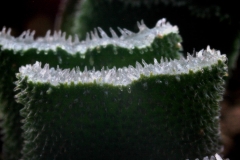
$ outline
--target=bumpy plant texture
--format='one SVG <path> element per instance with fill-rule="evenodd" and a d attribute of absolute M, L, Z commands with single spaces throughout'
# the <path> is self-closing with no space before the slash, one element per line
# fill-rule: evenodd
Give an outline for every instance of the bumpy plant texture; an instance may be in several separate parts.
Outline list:
<path fill-rule="evenodd" d="M 113 66 L 120 67 L 136 64 L 134 63 L 143 59 L 148 63 L 153 63 L 152 57 L 160 58 L 164 57 L 168 59 L 181 58 L 181 54 L 177 51 L 181 50 L 181 38 L 178 34 L 178 28 L 169 24 L 163 19 L 161 19 L 154 28 L 150 29 L 146 27 L 144 23 L 138 23 L 139 29 L 139 33 L 134 33 L 125 29 L 119 29 L 123 35 L 119 36 L 113 30 L 109 30 L 112 34 L 111 38 L 107 36 L 105 32 L 100 28 L 89 34 L 85 41 L 79 41 L 76 35 L 73 42 L 70 35 L 66 41 L 65 33 L 55 32 L 51 36 L 49 30 L 46 35 L 47 36 L 33 40 L 34 32 L 26 31 L 20 37 L 15 38 L 10 35 L 10 30 L 6 31 L 4 28 L 0 33 L 0 71 L 1 75 L 0 80 L 1 103 L 0 106 L 3 117 L 3 122 L 2 127 L 4 131 L 4 142 L 3 151 L 5 159 L 19 159 L 23 141 L 21 136 L 22 132 L 21 125 L 21 118 L 19 111 L 23 106 L 15 102 L 14 82 L 17 80 L 15 75 L 18 71 L 20 66 L 28 64 L 32 64 L 39 60 L 43 63 L 48 63 L 52 67 L 71 68 L 78 66 L 83 70 L 85 66 L 88 68 L 94 68 L 99 70 L 107 64 L 107 67 L 112 68 Z"/>
<path fill-rule="evenodd" d="M 21 112 L 24 119 L 24 138 L 23 159 L 41 159 L 45 160 L 60 159 L 73 159 L 77 157 L 81 159 L 160 159 L 186 159 L 203 158 L 203 155 L 213 155 L 220 150 L 221 146 L 219 138 L 219 104 L 223 91 L 224 78 L 227 73 L 226 59 L 225 55 L 221 55 L 219 51 L 207 49 L 196 53 L 196 58 L 190 55 L 185 59 L 166 61 L 162 59 L 160 63 L 155 59 L 153 64 L 143 61 L 141 65 L 138 61 L 135 67 L 131 66 L 116 69 L 88 70 L 80 71 L 79 68 L 68 70 L 49 68 L 48 64 L 41 68 L 41 63 L 37 62 L 33 65 L 27 65 L 20 68 L 20 73 L 17 74 L 17 89 L 21 91 L 16 95 L 17 101 L 25 105 Z"/>

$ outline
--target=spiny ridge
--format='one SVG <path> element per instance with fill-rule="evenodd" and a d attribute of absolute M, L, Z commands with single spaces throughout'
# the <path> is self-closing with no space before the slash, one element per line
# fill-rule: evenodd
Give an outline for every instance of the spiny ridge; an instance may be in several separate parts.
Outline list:
<path fill-rule="evenodd" d="M 144 48 L 150 45 L 156 37 L 161 37 L 170 33 L 178 33 L 178 29 L 177 26 L 173 26 L 164 19 L 159 20 L 154 28 L 150 29 L 145 25 L 143 21 L 138 22 L 139 33 L 134 33 L 126 29 L 119 28 L 120 33 L 121 31 L 121 36 L 118 36 L 114 30 L 110 28 L 111 37 L 109 36 L 99 27 L 88 33 L 85 40 L 79 41 L 78 37 L 76 34 L 73 39 L 72 36 L 66 37 L 66 33 L 61 31 L 54 31 L 52 35 L 50 30 L 46 33 L 45 37 L 40 37 L 34 40 L 34 35 L 35 31 L 30 32 L 29 30 L 23 32 L 20 36 L 16 38 L 11 36 L 10 29 L 3 28 L 0 34 L 0 44 L 2 47 L 2 49 L 16 50 L 25 50 L 35 48 L 39 50 L 55 50 L 59 47 L 66 50 L 69 54 L 74 54 L 78 53 L 83 54 L 89 49 L 92 49 L 101 46 L 105 46 L 109 44 L 125 48 L 131 49 L 135 47 L 138 48 Z"/>
<path fill-rule="evenodd" d="M 176 75 L 180 82 L 179 74 L 187 74 L 191 71 L 195 72 L 199 71 L 203 71 L 203 67 L 207 67 L 211 68 L 212 65 L 216 64 L 220 61 L 225 62 L 226 60 L 226 55 L 221 55 L 219 51 L 212 49 L 208 46 L 206 50 L 202 50 L 197 52 L 195 56 L 188 55 L 186 59 L 182 58 L 178 60 L 165 60 L 162 58 L 159 63 L 155 58 L 154 60 L 154 64 L 147 64 L 143 59 L 141 64 L 137 61 L 135 67 L 131 66 L 116 69 L 116 67 L 104 69 L 104 67 L 100 70 L 95 71 L 95 69 L 89 71 L 86 67 L 82 73 L 78 67 L 70 71 L 70 69 L 61 70 L 58 66 L 57 69 L 49 68 L 49 65 L 47 64 L 41 69 L 41 62 L 37 62 L 33 65 L 28 65 L 20 67 L 17 77 L 28 77 L 28 81 L 36 82 L 49 83 L 53 85 L 57 85 L 61 83 L 66 83 L 70 84 L 72 82 L 76 84 L 81 83 L 88 83 L 107 84 L 111 84 L 117 86 L 126 86 L 139 79 L 141 75 L 145 76 L 156 75 Z"/>

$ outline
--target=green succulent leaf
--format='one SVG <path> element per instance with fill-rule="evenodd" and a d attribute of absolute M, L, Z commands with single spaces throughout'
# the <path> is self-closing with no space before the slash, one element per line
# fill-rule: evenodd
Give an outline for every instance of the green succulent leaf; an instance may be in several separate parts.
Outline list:
<path fill-rule="evenodd" d="M 81 3 L 75 3 L 75 9 L 72 9 L 68 19 L 66 18 L 69 14 L 68 10 L 72 8 L 72 4 L 74 0 L 69 0 L 70 5 L 66 7 L 66 11 L 63 18 L 62 25 L 62 29 L 70 34 L 78 34 L 81 38 L 85 38 L 86 33 L 93 29 L 97 26 L 101 26 L 106 31 L 111 25 L 115 30 L 118 26 L 125 27 L 131 30 L 136 30 L 137 26 L 133 23 L 142 19 L 150 26 L 154 26 L 155 22 L 161 17 L 165 17 L 172 22 L 178 24 L 184 41 L 183 47 L 186 53 L 194 49 L 198 50 L 202 48 L 202 46 L 210 45 L 220 49 L 224 53 L 228 56 L 229 62 L 228 61 L 230 71 L 235 68 L 239 55 L 239 31 L 239 25 L 240 23 L 238 15 L 238 10 L 233 8 L 237 5 L 236 2 L 232 2 L 227 5 L 219 1 L 214 2 L 212 1 L 207 2 L 203 1 L 182 0 L 176 1 L 178 0 L 82 0 Z M 218 41 L 215 39 L 220 36 L 229 40 L 223 41 L 220 37 Z M 106 33 L 110 35 L 110 32 Z"/>
<path fill-rule="evenodd" d="M 196 57 L 189 55 L 186 59 L 182 58 L 178 60 L 160 60 L 160 64 L 155 58 L 153 64 L 147 63 L 143 60 L 141 64 L 137 62 L 135 67 L 131 66 L 119 68 L 80 71 L 78 67 L 72 70 L 68 69 L 52 68 L 47 64 L 42 68 L 40 62 L 30 65 L 22 66 L 17 75 L 16 89 L 20 91 L 16 96 L 17 102 L 24 104 L 24 108 L 20 112 L 24 119 L 23 129 L 25 142 L 23 149 L 23 159 L 72 159 L 76 157 L 83 159 L 157 159 L 161 158 L 166 159 L 192 159 L 206 155 L 213 155 L 221 149 L 219 125 L 219 105 L 224 89 L 224 79 L 227 73 L 226 56 L 217 51 L 208 48 L 196 53 Z"/>
<path fill-rule="evenodd" d="M 51 67 L 72 68 L 78 65 L 82 71 L 85 67 L 100 70 L 103 66 L 107 66 L 109 68 L 117 67 L 117 68 L 130 65 L 134 65 L 136 61 L 139 61 L 143 59 L 148 63 L 153 63 L 152 56 L 157 58 L 164 57 L 167 59 L 177 59 L 183 56 L 179 52 L 181 49 L 181 38 L 178 33 L 178 28 L 168 23 L 165 19 L 160 19 L 154 28 L 147 28 L 144 23 L 138 23 L 140 31 L 137 34 L 125 29 L 118 29 L 122 32 L 122 36 L 117 36 L 115 32 L 111 29 L 112 37 L 107 36 L 105 32 L 100 28 L 90 33 L 85 41 L 79 41 L 76 35 L 73 41 L 70 35 L 67 39 L 65 33 L 60 32 L 54 32 L 52 36 L 50 31 L 47 32 L 45 37 L 33 38 L 35 32 L 25 31 L 23 34 L 16 38 L 11 36 L 10 30 L 3 29 L 0 33 L 0 72 L 2 76 L 0 78 L 0 91 L 1 95 L 0 100 L 1 101 L 0 108 L 1 112 L 3 115 L 3 122 L 2 127 L 4 131 L 4 144 L 3 148 L 5 156 L 11 159 L 19 159 L 23 140 L 21 137 L 22 132 L 19 111 L 23 106 L 14 101 L 14 82 L 17 80 L 15 75 L 18 71 L 20 66 L 28 64 L 33 64 L 37 61 L 41 61 L 43 64 L 48 63 Z"/>

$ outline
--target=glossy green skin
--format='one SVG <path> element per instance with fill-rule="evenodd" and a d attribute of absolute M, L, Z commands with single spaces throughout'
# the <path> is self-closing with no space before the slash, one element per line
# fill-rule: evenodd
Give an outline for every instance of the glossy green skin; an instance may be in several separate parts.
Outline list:
<path fill-rule="evenodd" d="M 202 158 L 216 153 L 221 148 L 219 130 L 219 102 L 223 93 L 224 76 L 228 72 L 224 69 L 226 65 L 220 61 L 210 69 L 206 67 L 202 70 L 195 73 L 191 71 L 187 74 L 180 74 L 180 81 L 173 75 L 160 75 L 147 77 L 143 76 L 138 80 L 127 86 L 123 87 L 118 87 L 106 84 L 101 86 L 95 83 L 87 84 L 61 84 L 57 86 L 53 86 L 48 83 L 36 83 L 28 82 L 27 77 L 23 78 L 19 77 L 18 87 L 21 91 L 17 96 L 18 101 L 26 105 L 21 111 L 21 114 L 24 118 L 24 137 L 26 141 L 24 145 L 23 154 L 23 160 L 51 160 L 56 159 L 60 160 L 81 159 L 124 159 L 128 160 L 139 159 L 147 160 L 152 159 L 164 159 L 169 160 Z"/>
<path fill-rule="evenodd" d="M 130 55 L 130 50 L 124 48 L 116 47 L 112 45 L 103 46 L 95 49 L 89 50 L 85 53 L 85 59 L 81 58 L 79 53 L 72 55 L 68 53 L 63 49 L 59 48 L 55 51 L 39 51 L 35 48 L 24 51 L 18 51 L 14 53 L 12 50 L 4 50 L 0 49 L 0 71 L 1 75 L 0 80 L 0 109 L 3 115 L 3 120 L 2 127 L 4 131 L 4 139 L 3 137 L 4 144 L 3 148 L 4 158 L 7 160 L 18 160 L 21 154 L 20 152 L 22 147 L 23 140 L 21 136 L 22 132 L 21 125 L 22 127 L 21 118 L 19 114 L 19 110 L 24 106 L 15 102 L 14 96 L 16 92 L 14 92 L 16 78 L 15 75 L 19 70 L 20 66 L 28 64 L 33 64 L 37 61 L 42 62 L 42 65 L 49 62 L 50 67 L 56 67 L 57 65 L 62 68 L 72 68 L 79 66 L 82 71 L 86 65 L 90 69 L 94 68 L 100 70 L 103 66 L 111 68 L 114 66 L 121 67 L 131 65 L 135 65 L 136 61 L 141 62 L 142 59 L 149 63 L 153 63 L 153 56 L 159 60 L 162 56 L 170 59 L 179 58 L 180 54 L 178 52 L 181 48 L 177 47 L 177 43 L 181 42 L 181 37 L 177 34 L 172 33 L 161 38 L 159 37 L 155 39 L 152 45 L 147 47 L 144 49 L 133 49 Z M 144 51 L 146 52 L 140 55 L 140 51 Z M 116 50 L 118 53 L 116 56 L 114 53 Z"/>

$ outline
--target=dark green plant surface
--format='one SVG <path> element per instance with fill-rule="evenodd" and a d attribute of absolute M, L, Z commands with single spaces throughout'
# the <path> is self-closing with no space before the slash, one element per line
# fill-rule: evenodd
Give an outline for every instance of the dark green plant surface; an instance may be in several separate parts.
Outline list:
<path fill-rule="evenodd" d="M 183 38 L 183 48 L 186 53 L 195 50 L 200 50 L 202 46 L 211 45 L 211 47 L 220 49 L 222 53 L 225 53 L 230 61 L 228 64 L 231 70 L 236 66 L 237 58 L 233 58 L 239 56 L 239 52 L 240 47 L 239 40 L 240 22 L 237 9 L 234 9 L 237 4 L 233 1 L 226 3 L 222 1 L 211 0 L 209 1 L 199 1 L 191 0 L 179 1 L 163 1 L 159 0 L 155 5 L 155 1 L 132 1 L 133 5 L 129 2 L 120 0 L 82 0 L 82 2 L 76 4 L 75 15 L 71 17 L 72 23 L 74 25 L 65 25 L 69 22 L 63 17 L 62 23 L 65 27 L 61 29 L 71 34 L 78 34 L 81 38 L 85 37 L 86 33 L 98 26 L 101 26 L 104 30 L 108 30 L 110 25 L 114 30 L 118 27 L 125 27 L 136 32 L 137 27 L 134 22 L 142 20 L 149 26 L 154 26 L 156 21 L 161 17 L 166 17 L 171 22 L 178 25 L 181 34 Z M 70 4 L 73 0 L 68 0 Z M 134 5 L 134 3 L 138 3 L 138 5 Z M 239 44 L 235 44 L 237 40 Z"/>
<path fill-rule="evenodd" d="M 36 73 L 30 71 L 21 71 L 17 76 L 18 80 L 16 89 L 20 90 L 16 97 L 18 102 L 24 104 L 24 108 L 20 112 L 24 119 L 24 124 L 23 128 L 25 141 L 23 151 L 23 160 L 41 159 L 45 160 L 60 159 L 73 159 L 77 157 L 80 159 L 160 159 L 158 158 L 171 160 L 178 159 L 193 159 L 197 157 L 209 156 L 219 152 L 221 148 L 219 126 L 219 101 L 222 99 L 224 79 L 227 73 L 225 61 L 219 60 L 214 64 L 199 68 L 198 70 L 180 74 L 167 74 L 152 75 L 150 70 L 150 75 L 143 75 L 138 79 L 125 86 L 116 86 L 107 82 L 102 84 L 96 81 L 92 82 L 83 82 L 84 78 L 79 82 L 72 81 L 53 85 L 54 78 L 51 80 L 48 67 L 46 65 L 41 71 L 35 63 Z M 41 80 L 32 81 L 29 77 L 33 77 L 33 73 L 39 78 L 39 75 L 46 76 L 45 83 Z M 91 76 L 85 70 L 86 77 Z M 103 79 L 109 76 L 107 73 Z M 69 74 L 70 79 L 74 77 Z M 184 64 L 179 63 L 184 66 L 189 64 Z"/>
<path fill-rule="evenodd" d="M 181 43 L 181 37 L 176 33 L 171 33 L 164 35 L 156 34 L 152 42 L 147 45 L 140 48 L 137 46 L 132 46 L 132 48 L 125 48 L 118 45 L 110 43 L 111 38 L 107 39 L 106 43 L 98 45 L 90 45 L 88 44 L 97 43 L 107 38 L 100 38 L 96 39 L 99 33 L 95 32 L 89 40 L 84 42 L 78 42 L 77 40 L 73 42 L 66 41 L 66 40 L 62 33 L 56 33 L 52 36 L 47 35 L 43 41 L 38 40 L 38 44 L 34 46 L 37 40 L 31 39 L 30 33 L 25 32 L 25 38 L 24 36 L 16 38 L 12 37 L 3 30 L 1 33 L 0 42 L 0 71 L 2 75 L 0 78 L 0 91 L 1 95 L 0 100 L 1 101 L 0 108 L 3 115 L 3 125 L 2 123 L 4 138 L 3 152 L 5 159 L 13 160 L 19 159 L 23 140 L 21 136 L 22 132 L 21 116 L 19 115 L 19 111 L 23 106 L 15 102 L 14 95 L 15 95 L 14 88 L 15 87 L 14 82 L 16 79 L 15 75 L 18 71 L 19 67 L 23 65 L 36 63 L 34 62 L 39 61 L 43 63 L 49 63 L 50 67 L 72 68 L 78 65 L 82 71 L 84 67 L 100 69 L 107 64 L 109 68 L 115 67 L 121 67 L 135 64 L 135 62 L 144 59 L 149 63 L 153 63 L 152 57 L 160 58 L 164 57 L 168 59 L 172 59 L 182 57 L 178 50 L 181 50 L 180 41 Z M 121 42 L 128 41 L 130 36 L 125 35 L 125 39 L 121 37 Z M 84 53 L 80 52 L 85 46 L 89 45 L 90 47 L 86 49 Z M 137 37 L 143 33 L 141 32 L 135 34 Z"/>

